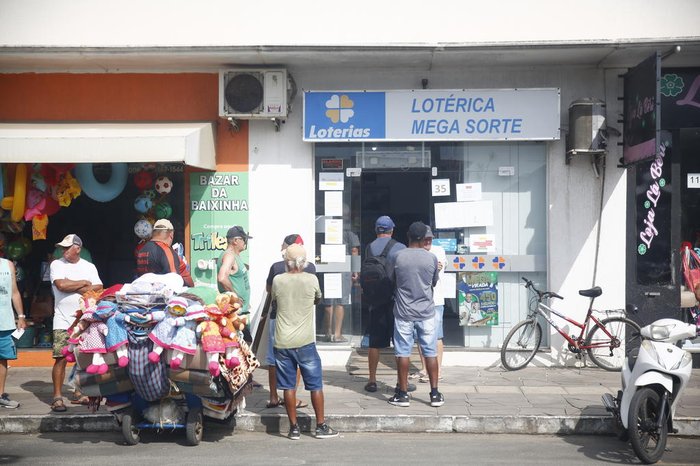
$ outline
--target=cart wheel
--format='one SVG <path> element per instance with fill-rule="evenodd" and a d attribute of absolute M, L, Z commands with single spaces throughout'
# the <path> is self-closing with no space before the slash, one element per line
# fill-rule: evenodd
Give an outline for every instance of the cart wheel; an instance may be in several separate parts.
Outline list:
<path fill-rule="evenodd" d="M 122 417 L 122 422 L 121 424 L 123 437 L 128 445 L 135 445 L 139 443 L 140 439 L 139 430 L 134 424 L 133 413 L 125 413 Z"/>
<path fill-rule="evenodd" d="M 202 439 L 203 433 L 203 417 L 201 408 L 193 408 L 188 412 L 186 420 L 186 436 L 188 444 L 194 446 L 198 445 Z"/>

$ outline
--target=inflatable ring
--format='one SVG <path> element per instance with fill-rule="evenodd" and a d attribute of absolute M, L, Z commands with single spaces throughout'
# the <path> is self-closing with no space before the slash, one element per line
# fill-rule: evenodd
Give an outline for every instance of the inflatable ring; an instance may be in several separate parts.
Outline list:
<path fill-rule="evenodd" d="M 15 176 L 14 194 L 13 199 L 11 213 L 11 220 L 14 222 L 18 222 L 23 218 L 24 214 L 26 198 L 27 178 L 27 165 L 22 163 L 17 165 Z"/>
<path fill-rule="evenodd" d="M 82 191 L 89 197 L 94 200 L 100 202 L 108 202 L 116 198 L 126 187 L 128 171 L 126 163 L 111 163 L 111 170 L 112 168 L 110 179 L 105 183 L 98 182 L 94 176 L 92 163 L 86 163 L 84 164 L 77 164 L 75 170 L 75 175 L 81 186 Z"/>

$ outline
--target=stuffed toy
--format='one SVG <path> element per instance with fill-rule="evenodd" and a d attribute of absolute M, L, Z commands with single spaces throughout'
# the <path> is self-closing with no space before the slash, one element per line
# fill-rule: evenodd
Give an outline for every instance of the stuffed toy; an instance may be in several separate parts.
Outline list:
<path fill-rule="evenodd" d="M 69 339 L 69 343 L 77 347 L 81 353 L 92 354 L 92 363 L 85 369 L 87 373 L 94 374 L 103 374 L 107 372 L 108 368 L 103 356 L 106 351 L 105 337 L 108 333 L 107 325 L 96 314 L 98 293 L 92 292 L 87 292 L 79 300 L 82 312 L 82 314 Z"/>
<path fill-rule="evenodd" d="M 154 311 L 149 315 L 151 319 L 157 323 L 149 334 L 149 338 L 153 341 L 153 349 L 148 356 L 149 361 L 154 364 L 160 362 L 160 356 L 164 349 L 169 349 L 175 336 L 177 328 L 185 325 L 186 321 L 184 315 L 186 314 L 188 303 L 186 299 L 178 296 L 173 296 L 168 301 L 168 303 L 164 311 Z"/>
<path fill-rule="evenodd" d="M 222 312 L 216 304 L 210 304 L 205 307 L 205 311 L 208 319 L 203 321 L 197 326 L 197 332 L 200 336 L 201 346 L 207 355 L 208 363 L 208 369 L 211 376 L 216 377 L 220 375 L 219 356 L 225 352 L 225 348 L 218 321 L 222 316 Z"/>
<path fill-rule="evenodd" d="M 235 293 L 230 292 L 219 294 L 216 299 L 216 302 L 222 314 L 218 321 L 225 348 L 224 358 L 226 367 L 230 369 L 239 365 L 241 358 L 239 339 L 238 332 L 244 330 L 246 323 L 245 319 L 238 316 L 237 312 L 241 307 L 242 303 L 239 297 Z"/>
<path fill-rule="evenodd" d="M 116 354 L 119 367 L 127 367 L 129 362 L 128 349 L 128 339 L 127 335 L 126 324 L 131 322 L 130 318 L 128 314 L 120 311 L 116 303 L 109 301 L 100 301 L 97 306 L 96 313 L 100 319 L 106 322 L 108 332 L 105 338 L 105 343 L 107 352 L 115 352 Z"/>
<path fill-rule="evenodd" d="M 180 369 L 185 354 L 192 355 L 196 353 L 197 347 L 196 328 L 198 324 L 206 318 L 206 314 L 202 305 L 195 303 L 188 306 L 184 318 L 185 324 L 177 327 L 175 335 L 170 345 L 173 352 L 171 357 L 170 366 L 173 369 Z"/>

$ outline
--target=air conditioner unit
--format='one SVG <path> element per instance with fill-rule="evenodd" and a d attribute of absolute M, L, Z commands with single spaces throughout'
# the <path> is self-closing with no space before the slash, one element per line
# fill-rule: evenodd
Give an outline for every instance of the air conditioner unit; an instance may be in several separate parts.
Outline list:
<path fill-rule="evenodd" d="M 262 69 L 243 68 L 239 69 L 227 69 L 219 72 L 219 115 L 224 118 L 245 119 L 281 119 L 286 118 L 288 110 L 288 95 L 289 83 L 286 69 Z"/>

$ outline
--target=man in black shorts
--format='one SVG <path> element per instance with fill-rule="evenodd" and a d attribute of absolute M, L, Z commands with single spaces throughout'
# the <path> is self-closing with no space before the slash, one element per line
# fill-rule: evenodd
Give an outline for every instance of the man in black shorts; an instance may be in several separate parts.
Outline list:
<path fill-rule="evenodd" d="M 377 392 L 376 373 L 379 359 L 380 349 L 389 347 L 394 330 L 393 297 L 389 297 L 386 302 L 369 302 L 369 324 L 368 328 L 369 340 L 368 365 L 369 369 L 369 381 L 364 387 L 367 392 Z M 368 245 L 365 255 L 379 256 L 392 238 L 395 225 L 392 219 L 387 216 L 380 216 L 375 223 L 376 239 Z M 405 244 L 395 241 L 387 253 L 386 267 L 388 276 L 392 276 L 392 271 L 396 254 L 401 250 L 406 248 Z M 392 292 L 387 295 L 393 296 Z"/>

